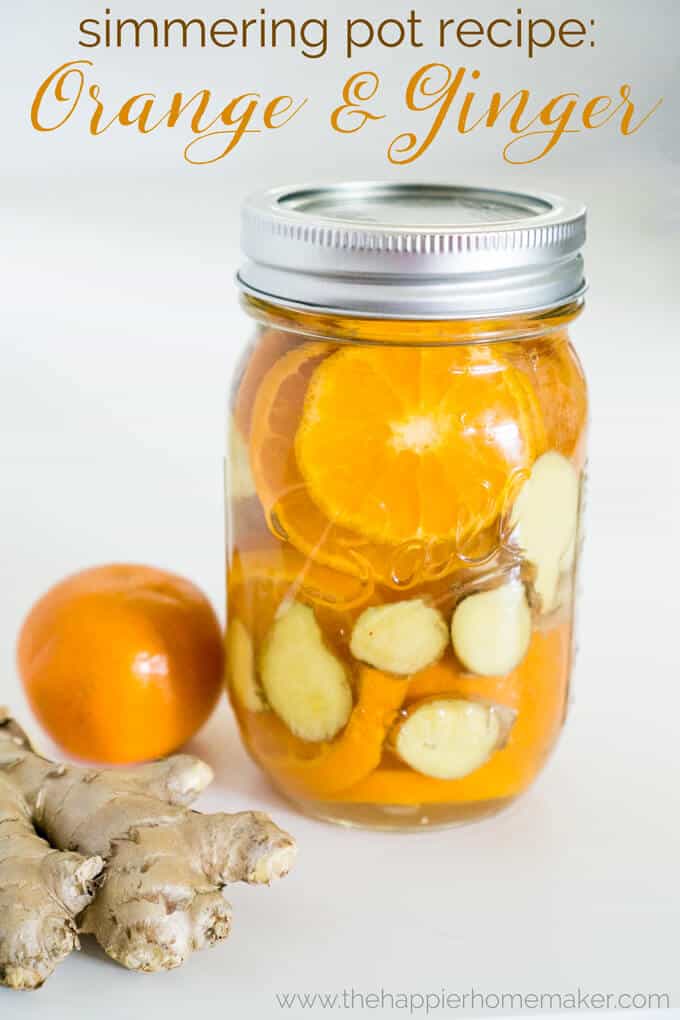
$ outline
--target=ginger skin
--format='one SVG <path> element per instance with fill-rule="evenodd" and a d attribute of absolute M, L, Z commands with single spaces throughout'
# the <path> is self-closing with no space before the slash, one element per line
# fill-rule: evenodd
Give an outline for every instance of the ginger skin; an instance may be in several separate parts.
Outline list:
<path fill-rule="evenodd" d="M 7 776 L 0 774 L 0 983 L 15 990 L 38 989 L 63 959 L 80 946 L 75 919 L 94 897 L 94 880 L 103 868 L 103 861 L 97 856 L 86 858 L 77 853 L 53 850 L 34 830 L 28 805 L 21 793 Z"/>
<path fill-rule="evenodd" d="M 203 815 L 186 808 L 213 778 L 209 767 L 191 756 L 177 755 L 160 762 L 121 771 L 55 764 L 33 753 L 27 737 L 12 720 L 0 717 L 0 773 L 5 770 L 26 798 L 34 820 L 54 847 L 102 856 L 107 866 L 95 899 L 81 917 L 81 931 L 93 934 L 110 957 L 129 969 L 148 972 L 177 967 L 193 952 L 228 936 L 232 913 L 223 891 L 225 884 L 236 881 L 265 885 L 288 872 L 296 853 L 293 839 L 261 812 Z"/>

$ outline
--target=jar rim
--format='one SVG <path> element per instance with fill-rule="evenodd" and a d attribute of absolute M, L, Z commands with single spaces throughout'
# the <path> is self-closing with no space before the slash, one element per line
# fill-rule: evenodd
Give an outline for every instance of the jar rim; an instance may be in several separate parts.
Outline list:
<path fill-rule="evenodd" d="M 417 347 L 462 345 L 531 340 L 538 337 L 545 338 L 560 334 L 581 314 L 584 304 L 583 297 L 561 304 L 553 309 L 529 313 L 461 319 L 397 319 L 386 316 L 372 318 L 346 313 L 327 313 L 313 309 L 297 309 L 281 304 L 274 304 L 261 297 L 242 292 L 241 303 L 245 313 L 262 327 L 290 333 L 310 339 L 339 343 Z"/>
<path fill-rule="evenodd" d="M 328 314 L 348 314 L 364 318 L 427 319 L 465 319 L 544 311 L 581 298 L 586 288 L 581 251 L 585 240 L 585 206 L 554 195 L 436 183 L 344 182 L 268 189 L 246 198 L 242 211 L 242 246 L 246 259 L 236 278 L 244 293 L 277 306 Z"/>

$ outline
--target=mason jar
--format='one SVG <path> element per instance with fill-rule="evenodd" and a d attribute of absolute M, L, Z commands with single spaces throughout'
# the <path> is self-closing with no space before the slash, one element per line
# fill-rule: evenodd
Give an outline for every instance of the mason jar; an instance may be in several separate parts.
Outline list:
<path fill-rule="evenodd" d="M 345 824 L 397 829 L 452 824 L 493 814 L 520 797 L 541 772 L 565 720 L 572 660 L 575 578 L 581 541 L 580 516 L 587 420 L 586 383 L 569 335 L 583 304 L 584 207 L 555 196 L 427 184 L 351 183 L 272 189 L 246 200 L 243 212 L 243 263 L 237 280 L 254 329 L 233 384 L 229 427 L 227 687 L 246 749 L 280 791 L 307 814 Z"/>

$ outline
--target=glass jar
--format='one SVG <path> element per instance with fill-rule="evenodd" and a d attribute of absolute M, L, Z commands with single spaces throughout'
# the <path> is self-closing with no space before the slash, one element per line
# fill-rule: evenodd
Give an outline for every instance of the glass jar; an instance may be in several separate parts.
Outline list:
<path fill-rule="evenodd" d="M 543 767 L 564 723 L 571 666 L 575 575 L 580 545 L 580 509 L 587 417 L 586 385 L 567 331 L 583 305 L 584 209 L 558 198 L 432 185 L 344 184 L 268 191 L 245 203 L 243 245 L 248 258 L 239 275 L 244 305 L 257 327 L 233 385 L 228 466 L 228 689 L 246 748 L 279 790 L 307 813 L 336 822 L 386 828 L 451 824 L 496 813 L 528 788 Z"/>

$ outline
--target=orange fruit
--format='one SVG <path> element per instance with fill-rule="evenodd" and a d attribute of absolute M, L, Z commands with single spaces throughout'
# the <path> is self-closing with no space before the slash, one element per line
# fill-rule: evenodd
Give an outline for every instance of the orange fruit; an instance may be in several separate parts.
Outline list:
<path fill-rule="evenodd" d="M 125 763 L 155 758 L 172 752 L 192 736 L 210 715 L 221 691 L 223 658 L 222 630 L 210 604 L 198 588 L 182 577 L 148 566 L 115 564 L 86 569 L 54 585 L 31 609 L 21 629 L 18 645 L 18 668 L 31 706 L 46 731 L 65 751 L 80 758 L 108 763 Z"/>
<path fill-rule="evenodd" d="M 307 391 L 316 370 L 341 353 L 321 342 L 308 342 L 284 355 L 270 369 L 261 382 L 253 408 L 250 442 L 250 462 L 258 495 L 273 533 L 316 562 L 367 580 L 372 579 L 392 588 L 405 589 L 415 584 L 445 576 L 466 563 L 464 557 L 484 559 L 498 545 L 495 524 L 472 535 L 437 537 L 426 542 L 414 536 L 398 545 L 373 540 L 353 529 L 329 519 L 312 497 L 296 456 L 296 435 L 303 413 Z M 522 382 L 516 385 L 520 407 L 529 405 L 529 390 L 523 376 L 517 373 Z M 344 415 L 352 417 L 356 382 L 352 382 Z M 345 471 L 354 453 L 351 448 L 343 452 L 343 462 L 336 466 Z M 540 432 L 540 415 L 532 404 L 533 431 Z M 417 492 L 417 479 L 411 479 L 403 498 L 408 504 L 410 491 Z M 370 353 L 383 358 L 400 352 L 374 350 Z M 328 429 L 334 429 L 336 424 L 331 418 L 324 426 Z M 408 351 L 416 360 L 421 351 Z"/>
<path fill-rule="evenodd" d="M 541 417 L 535 398 L 518 371 L 489 347 L 467 345 L 444 348 L 344 348 L 316 366 L 307 391 L 294 446 L 298 464 L 311 498 L 331 522 L 353 530 L 373 542 L 397 544 L 414 539 L 428 541 L 447 538 L 458 541 L 489 526 L 499 515 L 518 476 L 530 468 L 542 444 Z"/>

